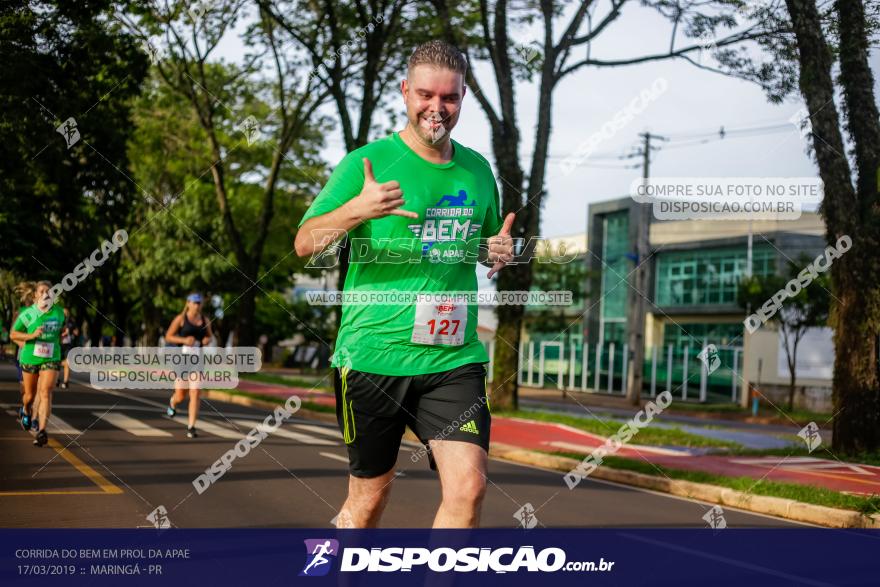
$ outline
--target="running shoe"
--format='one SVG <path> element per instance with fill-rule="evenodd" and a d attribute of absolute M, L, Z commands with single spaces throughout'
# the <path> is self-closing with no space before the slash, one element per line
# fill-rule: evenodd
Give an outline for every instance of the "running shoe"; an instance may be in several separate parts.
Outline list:
<path fill-rule="evenodd" d="M 196 427 L 188 427 L 187 432 L 187 437 L 190 438 L 196 438 L 197 436 L 197 432 L 195 428 Z"/>
<path fill-rule="evenodd" d="M 68 389 L 69 385 L 67 382 L 62 382 L 59 384 L 59 388 L 62 389 Z"/>
<path fill-rule="evenodd" d="M 25 411 L 22 406 L 19 411 L 20 421 L 21 426 L 24 431 L 28 431 L 32 426 L 32 422 L 31 418 Z"/>
<path fill-rule="evenodd" d="M 34 445 L 40 447 L 44 446 L 48 442 L 48 438 L 47 434 L 45 430 L 40 430 L 37 434 L 33 442 Z"/>
<path fill-rule="evenodd" d="M 37 417 L 33 417 L 32 420 L 32 427 L 31 425 L 32 430 L 39 430 L 39 418 Z"/>
<path fill-rule="evenodd" d="M 167 416 L 172 418 L 175 417 L 176 413 L 176 409 L 169 405 L 166 410 L 166 412 Z"/>

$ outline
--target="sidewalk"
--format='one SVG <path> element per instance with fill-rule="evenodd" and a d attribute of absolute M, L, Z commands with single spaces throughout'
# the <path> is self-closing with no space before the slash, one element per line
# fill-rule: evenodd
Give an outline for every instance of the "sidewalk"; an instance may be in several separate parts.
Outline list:
<path fill-rule="evenodd" d="M 639 446 L 637 434 L 631 442 L 621 447 L 616 456 L 638 459 L 670 468 L 704 472 L 736 477 L 741 476 L 783 482 L 822 487 L 836 491 L 863 495 L 880 494 L 880 467 L 848 463 L 830 459 L 820 458 L 821 450 L 815 451 L 816 456 L 738 456 L 706 455 L 680 447 Z M 561 424 L 493 416 L 491 442 L 534 451 L 578 453 L 587 456 L 592 450 L 605 442 L 605 438 Z M 242 381 L 237 390 L 284 398 L 294 394 L 302 399 L 328 406 L 336 406 L 333 394 L 300 388 L 246 381 Z"/>
<path fill-rule="evenodd" d="M 659 417 L 667 421 L 698 425 L 715 424 L 733 428 L 787 433 L 794 429 L 795 433 L 808 422 L 794 422 L 783 415 L 771 416 L 764 415 L 754 416 L 749 413 L 738 412 L 686 410 L 678 409 L 674 404 Z M 582 411 L 584 406 L 599 412 L 614 413 L 618 411 L 630 414 L 634 409 L 625 397 L 618 395 L 611 395 L 603 393 L 573 392 L 566 391 L 563 398 L 563 391 L 557 389 L 525 387 L 520 385 L 519 391 L 520 401 L 527 406 L 540 404 L 542 408 L 546 406 L 554 406 L 562 408 L 577 408 Z M 641 402 L 643 406 L 653 398 L 643 396 Z M 821 427 L 829 427 L 824 420 L 816 422 Z"/>
<path fill-rule="evenodd" d="M 801 442 L 796 436 L 804 424 L 791 421 L 781 415 L 777 418 L 761 417 L 755 418 L 738 413 L 705 411 L 692 412 L 679 409 L 674 404 L 655 417 L 654 427 L 676 427 L 685 432 L 712 439 L 734 442 L 748 449 L 785 449 Z M 532 388 L 520 388 L 520 407 L 583 417 L 594 414 L 604 420 L 611 419 L 624 422 L 637 410 L 624 397 L 584 392 L 566 392 L 564 397 L 560 390 Z M 822 431 L 823 438 L 830 442 L 831 430 Z M 643 407 L 652 398 L 644 398 L 640 403 Z M 817 423 L 821 428 L 827 420 L 821 418 Z"/>

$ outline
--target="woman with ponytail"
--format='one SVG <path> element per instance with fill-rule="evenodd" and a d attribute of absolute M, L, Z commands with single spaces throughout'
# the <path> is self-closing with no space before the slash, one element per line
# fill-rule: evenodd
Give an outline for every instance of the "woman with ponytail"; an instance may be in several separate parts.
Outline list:
<path fill-rule="evenodd" d="M 183 353 L 192 352 L 194 348 L 208 345 L 213 337 L 210 322 L 202 312 L 202 296 L 198 293 L 193 293 L 188 296 L 184 310 L 174 318 L 165 335 L 166 342 L 184 347 Z M 173 418 L 176 414 L 176 406 L 185 399 L 187 388 L 189 388 L 189 402 L 187 438 L 197 438 L 195 424 L 198 414 L 200 399 L 199 381 L 193 379 L 188 383 L 182 380 L 178 380 L 166 411 L 168 416 Z"/>

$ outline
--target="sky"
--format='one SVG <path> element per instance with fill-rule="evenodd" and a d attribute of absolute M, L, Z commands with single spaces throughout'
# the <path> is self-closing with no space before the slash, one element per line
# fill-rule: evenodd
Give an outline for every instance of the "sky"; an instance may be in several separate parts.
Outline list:
<path fill-rule="evenodd" d="M 630 183 L 642 174 L 641 168 L 628 168 L 640 159 L 616 159 L 639 146 L 639 134 L 647 131 L 671 138 L 667 147 L 652 153 L 651 177 L 816 177 L 817 168 L 807 153 L 807 140 L 789 119 L 804 106 L 798 94 L 779 104 L 771 104 L 758 85 L 700 69 L 680 59 L 609 68 L 582 68 L 561 81 L 554 94 L 552 131 L 541 229 L 542 237 L 552 237 L 586 232 L 587 205 L 628 195 Z M 669 45 L 670 24 L 655 12 L 636 4 L 624 6 L 621 16 L 596 39 L 591 54 L 594 59 L 615 60 L 665 52 Z M 587 163 L 566 173 L 559 164 L 643 90 L 650 87 L 659 78 L 665 79 L 667 89 L 611 138 L 603 140 Z M 466 96 L 460 119 L 451 136 L 458 142 L 480 152 L 494 165 L 489 126 L 482 109 L 473 97 Z M 521 134 L 520 155 L 524 170 L 530 167 L 537 111 L 538 86 L 537 82 L 517 84 L 518 120 Z M 768 133 L 713 140 L 702 145 L 690 137 L 698 133 L 716 133 L 722 126 L 727 130 L 780 125 L 784 127 Z M 332 166 L 345 154 L 340 133 L 328 137 L 323 154 Z M 244 48 L 232 35 L 219 46 L 218 54 L 232 61 L 239 60 Z M 483 87 L 494 87 L 490 68 L 481 62 L 474 70 Z M 875 75 L 875 94 L 880 96 L 880 56 L 876 50 L 869 55 Z M 537 31 L 524 28 L 511 30 L 517 41 L 527 45 Z M 680 36 L 677 46 L 695 43 Z M 710 54 L 704 52 L 703 63 L 712 63 Z M 330 104 L 324 111 L 333 117 L 335 110 Z M 402 116 L 405 112 L 402 99 L 397 98 Z M 585 55 L 583 47 L 572 58 Z M 562 18 L 555 27 L 562 29 Z"/>

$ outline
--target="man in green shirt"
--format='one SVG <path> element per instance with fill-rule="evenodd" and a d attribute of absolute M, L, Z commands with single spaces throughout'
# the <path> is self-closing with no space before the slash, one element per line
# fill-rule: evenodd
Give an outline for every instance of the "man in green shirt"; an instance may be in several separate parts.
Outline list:
<path fill-rule="evenodd" d="M 485 364 L 489 359 L 476 334 L 477 305 L 466 296 L 477 293 L 475 263 L 478 259 L 491 266 L 490 277 L 512 259 L 511 213 L 502 224 L 498 189 L 489 164 L 482 156 L 450 139 L 450 132 L 457 123 L 465 90 L 466 59 L 457 49 L 438 40 L 418 46 L 409 59 L 407 79 L 400 84 L 409 119 L 406 128 L 349 153 L 340 163 L 301 221 L 294 248 L 300 256 L 314 255 L 347 233 L 351 239 L 351 260 L 345 283 L 342 320 L 332 364 L 339 368 L 342 385 L 337 392 L 337 418 L 350 454 L 349 495 L 337 518 L 337 527 L 376 527 L 388 498 L 402 435 L 408 425 L 425 445 L 431 466 L 439 471 L 443 496 L 434 527 L 477 527 L 485 489 L 490 423 Z M 401 296 L 399 303 L 383 303 L 391 294 Z"/>

